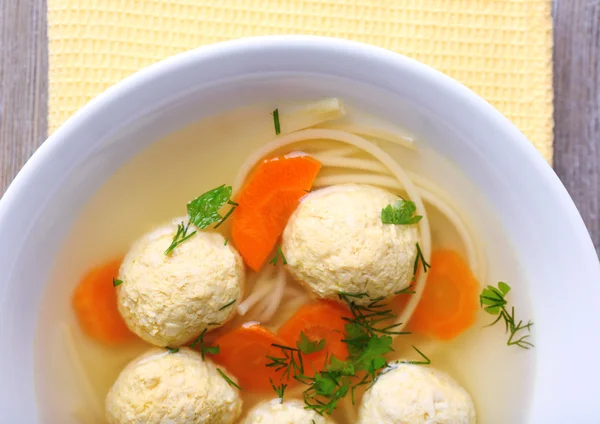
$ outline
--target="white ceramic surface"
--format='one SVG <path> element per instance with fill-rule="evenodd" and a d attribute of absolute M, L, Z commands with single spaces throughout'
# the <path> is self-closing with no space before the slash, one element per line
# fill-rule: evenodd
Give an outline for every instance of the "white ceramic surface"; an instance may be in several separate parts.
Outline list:
<path fill-rule="evenodd" d="M 197 49 L 156 64 L 119 83 L 85 107 L 48 139 L 22 170 L 0 202 L 0 329 L 3 345 L 0 351 L 0 421 L 10 423 L 37 423 L 33 360 L 37 311 L 47 277 L 64 236 L 87 200 L 128 159 L 158 139 L 202 117 L 261 100 L 324 94 L 329 86 L 329 94 L 358 100 L 376 114 L 394 121 L 400 114 L 437 151 L 455 163 L 478 186 L 499 215 L 529 278 L 536 324 L 536 376 L 528 423 L 591 423 L 600 420 L 597 384 L 600 379 L 600 342 L 597 313 L 600 309 L 600 267 L 593 246 L 578 212 L 555 174 L 520 132 L 495 109 L 457 82 L 422 64 L 382 49 L 345 41 L 312 37 L 267 37 L 234 41 Z M 305 81 L 308 74 L 315 76 L 312 87 L 293 86 L 294 75 Z"/>

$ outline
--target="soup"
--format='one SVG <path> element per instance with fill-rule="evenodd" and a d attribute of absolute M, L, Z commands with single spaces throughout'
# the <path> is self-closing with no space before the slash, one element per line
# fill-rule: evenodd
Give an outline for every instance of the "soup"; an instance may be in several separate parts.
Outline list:
<path fill-rule="evenodd" d="M 471 184 L 448 162 L 402 130 L 332 98 L 305 104 L 283 105 L 274 112 L 260 105 L 235 111 L 200 122 L 157 143 L 127 164 L 93 197 L 74 226 L 59 257 L 41 310 L 36 358 L 38 395 L 44 422 L 133 422 L 124 411 L 137 403 L 130 384 L 144 366 L 166 363 L 168 368 L 185 370 L 181 375 L 164 371 L 162 383 L 198 375 L 189 391 L 211 397 L 212 421 L 200 421 L 203 400 L 191 396 L 187 404 L 171 407 L 188 415 L 172 422 L 252 422 L 253 416 L 299 416 L 299 421 L 326 418 L 338 423 L 386 422 L 384 416 L 402 415 L 407 422 L 426 422 L 414 417 L 449 412 L 444 422 L 472 422 L 472 411 L 482 423 L 525 422 L 533 368 L 527 295 L 518 263 L 493 214 Z M 396 404 L 411 393 L 410 387 L 421 387 L 425 393 L 443 392 L 444 408 L 416 403 L 416 408 L 390 411 L 382 393 L 397 392 Z M 206 392 L 204 380 L 211 382 L 214 394 Z M 150 292 L 164 295 L 159 302 Z M 55 381 L 64 381 L 57 391 Z"/>

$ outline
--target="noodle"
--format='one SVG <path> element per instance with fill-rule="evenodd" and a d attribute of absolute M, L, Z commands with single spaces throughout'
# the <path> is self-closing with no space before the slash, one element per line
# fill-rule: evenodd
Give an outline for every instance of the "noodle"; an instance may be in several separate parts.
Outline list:
<path fill-rule="evenodd" d="M 353 146 L 344 146 L 342 147 L 336 147 L 338 148 L 333 147 L 329 149 L 323 150 L 318 153 L 323 157 L 344 157 L 353 155 L 359 153 L 361 150 Z"/>
<path fill-rule="evenodd" d="M 285 270 L 283 266 L 279 266 L 277 270 L 277 277 L 275 285 L 272 294 L 268 299 L 269 302 L 266 308 L 261 315 L 259 321 L 263 322 L 267 322 L 273 317 L 279 306 L 282 300 L 286 285 L 287 280 Z"/>
<path fill-rule="evenodd" d="M 418 214 L 424 216 L 418 224 L 421 237 L 421 249 L 426 261 L 431 257 L 431 238 L 428 218 L 421 198 L 418 191 L 402 167 L 387 153 L 367 140 L 354 134 L 338 130 L 320 129 L 307 129 L 280 137 L 276 139 L 254 152 L 241 167 L 234 184 L 234 190 L 237 192 L 257 162 L 268 154 L 285 146 L 302 141 L 326 139 L 338 141 L 352 145 L 363 150 L 381 162 L 399 181 L 411 200 L 415 203 Z M 400 330 L 405 326 L 415 309 L 422 295 L 426 282 L 426 272 L 419 274 L 414 288 L 415 292 L 396 321 Z"/>
<path fill-rule="evenodd" d="M 313 185 L 317 187 L 323 187 L 332 185 L 347 184 L 364 184 L 382 187 L 395 191 L 399 191 L 403 190 L 402 186 L 395 178 L 381 175 L 365 174 L 342 174 L 338 175 L 330 175 L 318 177 L 315 180 Z"/>
<path fill-rule="evenodd" d="M 238 314 L 244 315 L 253 307 L 258 303 L 262 301 L 265 296 L 267 296 L 271 288 L 269 283 L 273 278 L 273 268 L 269 267 L 264 267 L 257 276 L 257 281 L 251 294 L 238 305 L 237 310 Z"/>
<path fill-rule="evenodd" d="M 356 169 L 381 173 L 389 173 L 388 169 L 380 163 L 376 161 L 364 159 L 336 157 L 323 155 L 313 155 L 315 159 L 319 160 L 323 166 L 338 168 Z"/>

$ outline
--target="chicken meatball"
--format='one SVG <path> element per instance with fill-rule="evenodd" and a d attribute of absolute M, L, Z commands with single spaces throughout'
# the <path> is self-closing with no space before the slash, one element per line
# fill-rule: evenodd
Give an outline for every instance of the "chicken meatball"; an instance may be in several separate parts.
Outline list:
<path fill-rule="evenodd" d="M 413 275 L 413 268 L 417 252 L 418 233 L 416 225 L 404 225 L 382 224 L 381 213 L 383 208 L 398 201 L 399 197 L 376 187 L 361 185 L 337 185 L 318 190 L 305 196 L 288 222 L 283 234 L 283 247 L 288 269 L 295 278 L 304 284 L 320 298 L 336 299 L 339 291 L 356 294 L 365 292 L 370 298 L 387 297 L 409 286 Z M 370 301 L 365 297 L 364 302 Z"/>
<path fill-rule="evenodd" d="M 127 365 L 111 388 L 106 399 L 106 416 L 109 424 L 148 424 L 161 423 L 184 424 L 231 424 L 241 415 L 242 401 L 237 389 L 231 386 L 218 372 L 214 364 L 207 358 L 203 359 L 197 352 L 187 348 L 181 348 L 177 353 L 163 348 L 153 348 Z"/>
<path fill-rule="evenodd" d="M 301 401 L 297 400 L 287 400 L 281 403 L 279 398 L 263 402 L 255 406 L 248 414 L 241 424 L 308 424 L 312 423 L 317 424 L 334 424 L 334 421 L 327 417 L 320 415 L 317 412 L 304 409 L 305 404 Z"/>
<path fill-rule="evenodd" d="M 360 407 L 358 424 L 376 423 L 385 424 L 475 424 L 476 418 L 474 406 L 470 396 L 462 387 L 445 373 L 430 367 L 408 364 L 396 364 L 394 368 L 382 374 L 372 388 L 365 393 Z"/>
<path fill-rule="evenodd" d="M 237 304 L 242 299 L 245 274 L 243 262 L 240 256 L 230 244 L 225 245 L 223 236 L 213 231 L 199 231 L 174 249 L 169 255 L 165 254 L 177 231 L 177 220 L 155 230 L 135 242 L 121 265 L 119 279 L 123 282 L 117 287 L 118 307 L 128 327 L 142 339 L 157 346 L 179 346 L 195 338 L 205 329 L 214 329 L 228 321 L 234 314 Z"/>

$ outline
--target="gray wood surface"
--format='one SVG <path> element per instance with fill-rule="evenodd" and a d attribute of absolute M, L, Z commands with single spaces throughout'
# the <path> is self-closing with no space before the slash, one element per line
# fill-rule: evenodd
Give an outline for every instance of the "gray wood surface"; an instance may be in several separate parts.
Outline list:
<path fill-rule="evenodd" d="M 574 199 L 592 235 L 597 251 L 600 252 L 600 0 L 554 0 L 555 42 L 554 68 L 555 74 L 555 169 Z M 46 137 L 47 127 L 47 63 L 46 0 L 0 0 L 0 194 L 2 194 L 19 169 Z"/>

